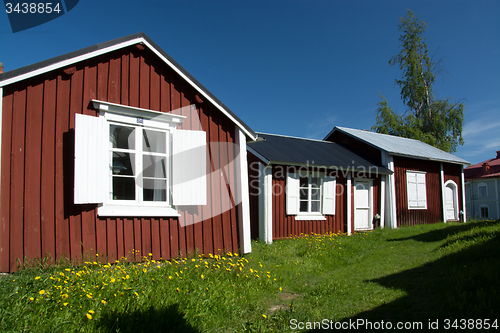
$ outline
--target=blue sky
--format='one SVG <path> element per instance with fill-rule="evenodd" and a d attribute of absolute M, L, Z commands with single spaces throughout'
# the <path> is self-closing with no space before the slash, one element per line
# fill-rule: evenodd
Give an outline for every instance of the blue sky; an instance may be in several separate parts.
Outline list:
<path fill-rule="evenodd" d="M 394 80 L 402 75 L 399 69 L 388 65 L 389 58 L 398 53 L 399 41 L 398 21 L 409 8 L 430 25 L 425 35 L 430 51 L 437 59 L 444 58 L 447 74 L 437 78 L 434 93 L 437 98 L 451 97 L 465 100 L 464 146 L 459 148 L 456 155 L 474 164 L 496 156 L 495 151 L 500 149 L 500 1 L 426 0 L 397 1 L 325 0 L 256 0 L 240 1 L 178 0 L 108 1 L 82 0 L 72 10 L 57 19 L 22 32 L 12 33 L 6 13 L 0 13 L 0 60 L 7 71 L 105 41 L 142 31 L 160 46 L 253 129 L 262 132 L 321 139 L 335 126 L 369 130 L 375 121 L 375 112 L 380 93 L 385 96 L 394 110 L 405 111 Z"/>

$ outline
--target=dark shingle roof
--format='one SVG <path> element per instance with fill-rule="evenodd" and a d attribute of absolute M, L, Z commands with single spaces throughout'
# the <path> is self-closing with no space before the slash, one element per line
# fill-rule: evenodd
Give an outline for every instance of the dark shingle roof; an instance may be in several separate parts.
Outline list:
<path fill-rule="evenodd" d="M 343 146 L 337 143 L 316 140 L 262 133 L 257 133 L 260 141 L 248 143 L 248 147 L 256 152 L 273 164 L 285 164 L 333 167 L 341 169 L 348 169 L 367 171 L 371 167 L 377 167 L 380 173 L 393 173 L 389 170 L 379 165 L 373 163 Z"/>

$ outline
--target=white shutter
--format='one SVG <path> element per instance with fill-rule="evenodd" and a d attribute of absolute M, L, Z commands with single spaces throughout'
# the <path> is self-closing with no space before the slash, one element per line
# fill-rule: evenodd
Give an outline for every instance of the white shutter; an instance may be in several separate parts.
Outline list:
<path fill-rule="evenodd" d="M 332 177 L 326 176 L 323 181 L 323 200 L 322 205 L 323 211 L 322 213 L 326 215 L 335 215 L 335 210 L 336 188 L 336 178 Z"/>
<path fill-rule="evenodd" d="M 299 203 L 300 205 L 299 197 L 299 193 L 300 175 L 297 173 L 288 173 L 287 177 L 286 192 L 286 215 L 295 215 L 299 213 Z"/>
<path fill-rule="evenodd" d="M 416 176 L 417 195 L 418 207 L 421 208 L 427 208 L 426 199 L 426 189 L 425 178 L 425 174 L 417 173 Z"/>
<path fill-rule="evenodd" d="M 407 186 L 408 204 L 408 208 L 414 208 L 418 207 L 417 189 L 416 174 L 412 173 L 407 173 Z"/>
<path fill-rule="evenodd" d="M 206 167 L 207 163 L 207 153 L 206 132 L 202 131 L 182 130 L 176 130 L 173 132 L 172 153 L 172 185 L 173 183 L 172 195 L 173 205 L 207 205 Z"/>
<path fill-rule="evenodd" d="M 107 162 L 105 151 L 108 143 L 105 118 L 101 117 L 88 116 L 80 114 L 75 114 L 75 163 L 74 186 L 74 204 L 102 203 L 104 199 L 105 193 Z"/>

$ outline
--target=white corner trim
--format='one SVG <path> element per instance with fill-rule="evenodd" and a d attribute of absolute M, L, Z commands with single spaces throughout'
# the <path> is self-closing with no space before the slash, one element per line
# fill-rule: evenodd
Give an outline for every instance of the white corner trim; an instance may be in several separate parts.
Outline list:
<path fill-rule="evenodd" d="M 446 217 L 446 207 L 445 188 L 446 184 L 444 182 L 444 171 L 443 164 L 441 161 L 440 166 L 440 182 L 442 197 L 441 195 L 442 213 L 442 217 L 445 224 L 447 220 Z"/>
<path fill-rule="evenodd" d="M 463 223 L 467 222 L 466 217 L 467 216 L 466 211 L 466 201 L 465 188 L 464 169 L 463 164 L 461 167 L 461 179 L 462 195 L 463 219 Z M 500 216 L 500 209 L 498 197 L 498 187 L 496 187 L 497 191 L 497 212 Z M 497 184 L 497 180 L 495 180 L 495 185 Z M 472 186 L 471 189 L 472 191 Z"/>
<path fill-rule="evenodd" d="M 384 175 L 381 176 L 380 193 L 380 218 L 379 223 L 380 221 L 380 227 L 383 228 L 385 227 L 385 199 L 386 201 L 385 194 L 385 180 L 386 176 Z"/>
<path fill-rule="evenodd" d="M 351 222 L 352 222 L 351 209 L 352 204 L 351 199 L 351 174 L 349 173 L 347 177 L 347 185 L 346 183 L 347 189 L 347 231 L 348 235 L 351 235 L 352 231 Z"/>
<path fill-rule="evenodd" d="M 273 241 L 273 226 L 272 203 L 272 167 L 267 165 L 264 169 L 264 214 L 263 239 L 266 243 L 271 244 Z"/>
<path fill-rule="evenodd" d="M 249 194 L 248 173 L 248 169 L 246 149 L 246 136 L 238 126 L 235 126 L 236 134 L 236 147 L 239 147 L 236 164 L 239 171 L 239 179 L 236 181 L 241 185 L 236 188 L 240 192 L 238 197 L 242 198 L 241 205 L 241 209 L 239 210 L 240 230 L 240 249 L 243 254 L 251 252 L 251 236 L 250 217 Z"/>

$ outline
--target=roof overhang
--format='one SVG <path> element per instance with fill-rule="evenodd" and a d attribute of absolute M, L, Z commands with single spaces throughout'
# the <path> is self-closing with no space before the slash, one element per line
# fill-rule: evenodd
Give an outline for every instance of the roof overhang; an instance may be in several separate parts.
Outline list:
<path fill-rule="evenodd" d="M 79 62 L 105 54 L 137 44 L 142 44 L 155 54 L 166 64 L 191 85 L 199 94 L 205 98 L 231 120 L 234 124 L 240 128 L 244 134 L 254 142 L 257 138 L 256 133 L 252 130 L 230 110 L 193 77 L 164 51 L 148 37 L 143 33 L 139 33 L 92 46 L 21 68 L 1 74 L 0 75 L 0 88 L 14 83 L 40 75 L 51 71 L 70 66 Z"/>

